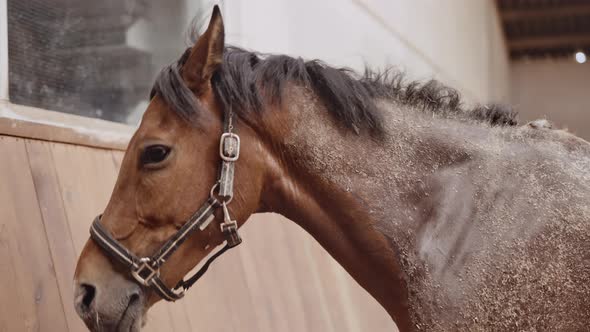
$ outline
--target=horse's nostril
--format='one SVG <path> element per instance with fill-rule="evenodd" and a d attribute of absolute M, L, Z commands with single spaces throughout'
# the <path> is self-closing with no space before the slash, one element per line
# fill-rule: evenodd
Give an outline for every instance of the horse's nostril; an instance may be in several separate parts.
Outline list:
<path fill-rule="evenodd" d="M 87 310 L 91 307 L 90 306 L 94 299 L 96 293 L 96 289 L 94 286 L 87 284 L 83 283 L 82 285 L 81 283 L 81 289 L 82 287 L 84 293 L 81 304 L 83 309 Z"/>

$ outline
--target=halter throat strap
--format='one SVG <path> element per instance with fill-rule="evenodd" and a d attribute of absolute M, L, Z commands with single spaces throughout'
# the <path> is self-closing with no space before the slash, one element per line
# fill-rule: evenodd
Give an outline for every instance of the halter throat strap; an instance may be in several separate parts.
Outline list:
<path fill-rule="evenodd" d="M 232 115 L 231 109 L 224 117 L 224 131 L 221 135 L 219 153 L 222 161 L 218 180 L 211 189 L 209 198 L 183 225 L 173 236 L 164 243 L 156 253 L 149 257 L 138 257 L 113 237 L 109 233 L 100 222 L 102 215 L 97 216 L 93 222 L 90 231 L 91 237 L 103 251 L 130 269 L 130 273 L 137 282 L 143 286 L 152 288 L 159 296 L 168 301 L 175 301 L 183 297 L 185 292 L 204 275 L 214 260 L 230 249 L 240 244 L 242 240 L 238 232 L 237 222 L 231 219 L 227 206 L 233 198 L 233 186 L 235 163 L 239 159 L 240 147 L 240 137 L 233 132 Z M 167 287 L 160 277 L 160 268 L 173 253 L 197 230 L 202 231 L 215 219 L 214 213 L 220 206 L 223 210 L 223 221 L 220 225 L 221 230 L 225 237 L 225 245 L 208 259 L 196 273 L 186 280 L 180 280 L 174 288 Z"/>

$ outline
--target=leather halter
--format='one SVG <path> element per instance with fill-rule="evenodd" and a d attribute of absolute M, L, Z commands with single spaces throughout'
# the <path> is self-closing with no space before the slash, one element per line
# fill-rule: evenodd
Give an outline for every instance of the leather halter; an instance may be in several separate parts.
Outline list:
<path fill-rule="evenodd" d="M 140 284 L 146 287 L 151 287 L 159 296 L 168 301 L 175 301 L 183 297 L 185 292 L 206 272 L 212 262 L 227 250 L 240 244 L 242 240 L 238 233 L 237 221 L 231 219 L 227 206 L 233 198 L 234 163 L 238 160 L 240 151 L 240 141 L 239 136 L 232 132 L 232 114 L 231 109 L 224 119 L 224 131 L 220 139 L 219 155 L 222 161 L 219 179 L 211 189 L 209 198 L 185 223 L 174 236 L 167 240 L 155 254 L 149 257 L 139 257 L 134 254 L 113 237 L 109 233 L 100 223 L 101 215 L 96 217 L 90 229 L 91 238 L 109 255 L 130 269 L 130 274 Z M 226 238 L 225 246 L 209 258 L 201 268 L 193 276 L 186 280 L 182 280 L 173 288 L 168 288 L 160 278 L 160 268 L 166 261 L 179 247 L 185 241 L 197 230 L 202 231 L 213 221 L 215 210 L 221 206 L 223 210 L 224 220 L 219 227 Z M 214 190 L 218 191 L 216 196 Z"/>

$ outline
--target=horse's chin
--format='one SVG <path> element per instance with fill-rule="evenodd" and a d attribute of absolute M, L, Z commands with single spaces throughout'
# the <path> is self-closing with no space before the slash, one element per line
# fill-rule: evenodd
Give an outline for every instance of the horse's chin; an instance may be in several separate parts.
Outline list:
<path fill-rule="evenodd" d="M 140 332 L 146 321 L 146 310 L 141 296 L 137 296 L 136 298 L 132 298 L 126 306 L 120 307 L 116 305 L 111 307 L 120 312 L 118 319 L 117 318 L 106 316 L 104 314 L 97 314 L 96 311 L 82 316 L 89 330 L 93 332 Z"/>
<path fill-rule="evenodd" d="M 122 319 L 117 329 L 115 330 L 118 332 L 140 332 L 142 328 L 145 324 L 144 325 L 145 320 L 143 315 L 139 315 L 138 317 L 122 317 Z"/>
<path fill-rule="evenodd" d="M 116 329 L 117 332 L 139 332 L 145 324 L 145 318 L 146 314 L 143 306 L 137 306 L 130 305 L 125 311 L 122 316 L 120 320 Z"/>

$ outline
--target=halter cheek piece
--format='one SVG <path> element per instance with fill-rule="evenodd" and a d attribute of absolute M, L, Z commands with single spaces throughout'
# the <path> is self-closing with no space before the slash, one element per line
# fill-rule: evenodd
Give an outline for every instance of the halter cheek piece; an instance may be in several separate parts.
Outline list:
<path fill-rule="evenodd" d="M 233 128 L 232 121 L 232 111 L 225 115 L 224 124 L 224 131 L 220 139 L 219 153 L 222 160 L 219 178 L 211 189 L 209 198 L 161 248 L 151 257 L 139 257 L 132 253 L 113 237 L 107 231 L 100 223 L 101 215 L 96 217 L 90 229 L 91 238 L 109 255 L 130 269 L 130 273 L 137 282 L 146 287 L 150 287 L 164 299 L 168 301 L 175 301 L 183 297 L 185 292 L 206 272 L 212 262 L 227 250 L 240 244 L 242 240 L 239 236 L 237 222 L 231 219 L 227 206 L 233 198 L 233 183 L 235 162 L 239 159 L 240 147 L 240 141 L 239 136 L 232 132 Z M 220 207 L 223 209 L 224 220 L 219 227 L 226 238 L 225 246 L 210 257 L 200 269 L 193 276 L 186 280 L 182 280 L 172 289 L 166 286 L 160 278 L 160 268 L 173 253 L 178 249 L 181 244 L 197 230 L 202 231 L 213 221 L 215 210 Z M 214 195 L 217 189 L 217 197 Z"/>

